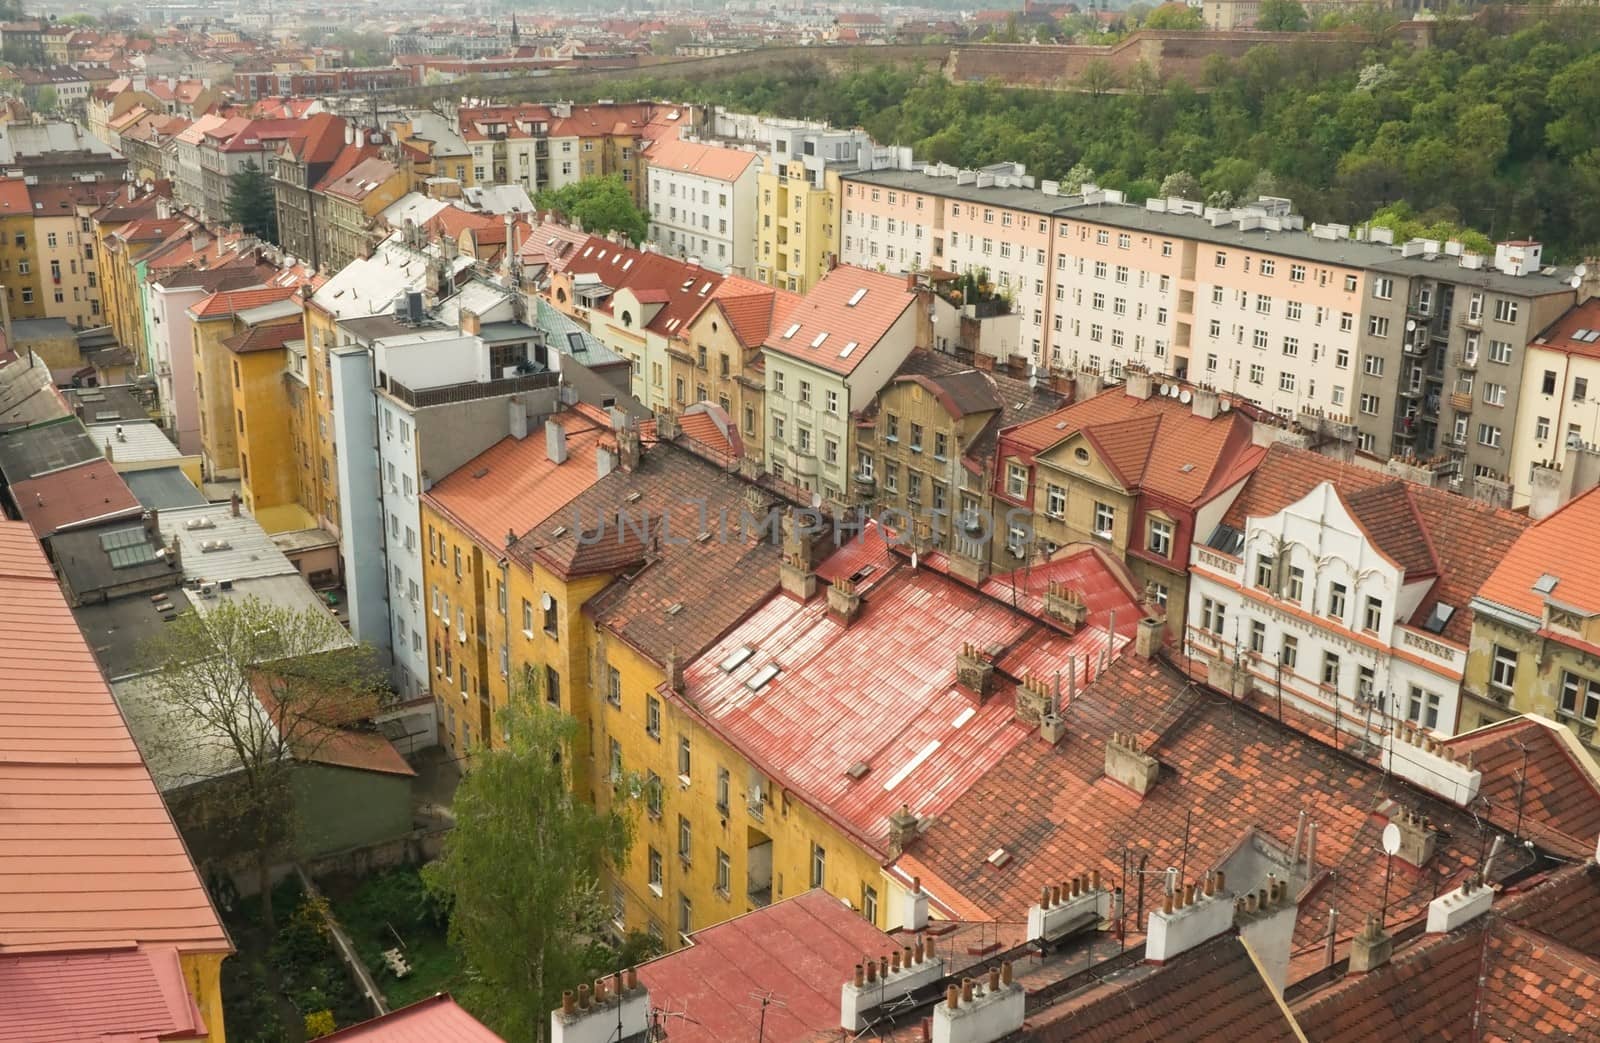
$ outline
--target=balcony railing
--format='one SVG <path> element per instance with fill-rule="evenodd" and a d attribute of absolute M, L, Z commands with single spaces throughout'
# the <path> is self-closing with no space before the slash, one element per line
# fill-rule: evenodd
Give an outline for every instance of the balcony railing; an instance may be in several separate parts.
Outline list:
<path fill-rule="evenodd" d="M 414 408 L 419 408 L 472 401 L 527 391 L 545 389 L 557 386 L 560 379 L 558 372 L 545 371 L 484 382 L 472 382 L 428 389 L 414 390 L 392 379 L 387 381 L 387 390 L 396 398 Z"/>

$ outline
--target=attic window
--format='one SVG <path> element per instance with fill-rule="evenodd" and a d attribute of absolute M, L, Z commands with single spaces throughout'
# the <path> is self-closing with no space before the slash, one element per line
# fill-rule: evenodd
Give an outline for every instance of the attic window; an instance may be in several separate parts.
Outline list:
<path fill-rule="evenodd" d="M 812 340 L 811 345 L 812 348 L 818 348 L 828 339 L 829 333 L 825 331 L 820 333 Z"/>
<path fill-rule="evenodd" d="M 1559 582 L 1559 577 L 1548 573 L 1543 573 L 1535 582 L 1532 589 L 1536 592 L 1542 594 L 1547 595 L 1553 591 Z"/>
<path fill-rule="evenodd" d="M 675 616 L 681 612 L 684 607 L 684 603 L 680 601 L 679 602 L 675 602 L 668 607 L 666 611 L 669 616 Z"/>
<path fill-rule="evenodd" d="M 783 335 L 783 339 L 791 339 L 797 333 L 800 328 L 800 323 L 794 323 L 787 329 Z"/>
<path fill-rule="evenodd" d="M 712 283 L 708 281 L 703 283 L 698 293 L 699 296 L 706 296 L 711 288 Z"/>
<path fill-rule="evenodd" d="M 624 271 L 628 270 L 634 262 L 634 259 L 630 257 L 624 262 L 622 266 Z"/>
<path fill-rule="evenodd" d="M 847 307 L 854 307 L 858 305 L 868 292 L 866 287 L 856 289 L 847 302 Z"/>
<path fill-rule="evenodd" d="M 776 663 L 769 663 L 761 669 L 746 682 L 746 687 L 752 691 L 759 691 L 778 675 L 780 668 Z"/>
<path fill-rule="evenodd" d="M 1008 864 L 1012 856 L 1004 847 L 1000 847 L 991 852 L 985 860 L 990 865 L 996 868 L 1001 868 Z"/>
<path fill-rule="evenodd" d="M 686 290 L 691 290 L 694 284 L 694 280 L 692 278 L 687 280 L 682 284 L 681 289 Z"/>
<path fill-rule="evenodd" d="M 1438 634 L 1443 631 L 1455 613 L 1455 607 L 1438 601 L 1433 607 L 1427 619 L 1423 625 L 1424 629 L 1431 633 Z"/>
<path fill-rule="evenodd" d="M 849 357 L 858 346 L 858 342 L 854 341 L 849 341 L 841 350 L 838 357 L 842 359 Z"/>

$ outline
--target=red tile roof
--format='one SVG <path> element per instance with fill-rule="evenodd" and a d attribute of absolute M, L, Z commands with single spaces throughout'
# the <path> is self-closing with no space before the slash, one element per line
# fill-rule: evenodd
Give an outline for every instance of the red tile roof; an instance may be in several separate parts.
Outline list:
<path fill-rule="evenodd" d="M 896 942 L 826 892 L 816 889 L 690 934 L 691 945 L 638 967 L 639 980 L 649 989 L 652 1008 L 672 1012 L 670 1035 L 673 1043 L 722 1043 L 757 1039 L 759 1026 L 771 1040 L 799 1040 L 824 1031 L 837 1036 L 840 1010 L 840 987 L 863 953 L 883 953 L 897 948 Z M 758 998 L 765 994 L 776 1001 L 764 1007 Z"/>
<path fill-rule="evenodd" d="M 115 944 L 171 945 L 183 952 L 230 952 L 231 948 L 206 891 L 131 736 L 92 653 L 66 605 L 40 549 L 20 522 L 0 522 L 0 631 L 8 636 L 0 645 L 0 951 L 61 950 Z"/>
<path fill-rule="evenodd" d="M 11 488 L 11 498 L 22 516 L 40 540 L 64 528 L 75 527 L 94 520 L 136 516 L 142 513 L 142 506 L 109 460 L 101 458 L 17 482 Z"/>
<path fill-rule="evenodd" d="M 223 291 L 212 295 L 198 302 L 189 309 L 189 314 L 196 319 L 211 319 L 229 316 L 241 311 L 290 299 L 298 293 L 298 286 L 270 286 L 252 289 Z"/>
<path fill-rule="evenodd" d="M 480 1023 L 462 1008 L 445 992 L 398 1009 L 388 1014 L 344 1029 L 321 1038 L 342 1043 L 493 1043 L 502 1043 L 501 1038 Z"/>
<path fill-rule="evenodd" d="M 1590 358 L 1600 358 L 1600 298 L 1595 298 L 1573 307 L 1535 339 L 1533 345 L 1573 355 Z M 1576 335 L 1581 332 L 1585 335 L 1581 339 Z"/>
<path fill-rule="evenodd" d="M 802 299 L 800 295 L 790 291 L 773 288 L 740 276 L 728 276 L 710 296 L 723 314 L 742 346 L 753 349 L 761 346 L 775 327 L 783 323 L 787 316 Z"/>
<path fill-rule="evenodd" d="M 304 335 L 304 326 L 299 320 L 253 326 L 240 333 L 222 340 L 223 346 L 236 353 L 248 353 L 281 349 L 289 342 L 302 339 Z"/>
<path fill-rule="evenodd" d="M 823 369 L 846 375 L 853 372 L 917 300 L 903 277 L 842 264 L 825 274 L 784 318 L 782 328 L 774 326 L 765 341 L 765 347 L 774 353 L 802 360 Z M 819 337 L 825 338 L 817 347 L 812 347 Z"/>
<path fill-rule="evenodd" d="M 720 181 L 735 182 L 746 173 L 757 158 L 757 152 L 698 142 L 691 142 L 672 137 L 655 141 L 646 153 L 649 166 L 658 169 L 688 173 Z"/>
<path fill-rule="evenodd" d="M 1557 580 L 1547 596 L 1553 601 L 1588 614 L 1600 612 L 1600 568 L 1584 555 L 1572 556 L 1572 550 L 1586 545 L 1600 529 L 1600 486 L 1573 499 L 1554 513 L 1533 524 L 1511 545 L 1477 593 L 1484 600 L 1542 621 L 1546 596 L 1532 588 L 1546 573 Z"/>
<path fill-rule="evenodd" d="M 703 402 L 689 406 L 678 420 L 681 434 L 719 459 L 730 460 L 742 457 L 744 453 L 742 438 L 736 426 L 720 407 L 714 404 Z"/>
<path fill-rule="evenodd" d="M 617 291 L 628 289 L 643 300 L 655 300 L 653 293 L 663 294 L 663 303 L 646 325 L 648 329 L 669 337 L 683 337 L 685 327 L 706 304 L 711 295 L 725 279 L 724 275 L 655 253 L 648 253 L 620 246 L 604 238 L 592 237 L 566 261 L 565 270 L 572 275 L 595 274 L 603 284 Z M 608 313 L 614 309 L 615 299 L 614 295 L 596 309 Z"/>
<path fill-rule="evenodd" d="M 138 946 L 79 952 L 0 955 L 0 995 L 7 998 L 5 1018 L 0 1018 L 0 1043 L 75 1043 L 108 1040 L 130 1043 L 154 1043 L 159 1039 L 206 1036 L 204 1021 L 188 992 L 177 950 L 169 946 Z"/>
<path fill-rule="evenodd" d="M 1600 836 L 1600 769 L 1568 728 L 1542 717 L 1518 716 L 1443 741 L 1461 756 L 1471 753 L 1474 765 L 1483 775 L 1479 791 L 1486 815 L 1502 828 L 1518 831 L 1570 857 L 1584 857 L 1594 851 L 1596 838 Z"/>
<path fill-rule="evenodd" d="M 685 699 L 724 739 L 870 848 L 887 852 L 889 816 L 906 803 L 918 817 L 938 816 L 972 784 L 1030 735 L 1030 728 L 1015 718 L 1017 680 L 1065 675 L 1073 658 L 1080 683 L 1096 672 L 1107 643 L 1106 625 L 1112 612 L 1119 618 L 1119 647 L 1136 626 L 1139 610 L 1103 561 L 1091 552 L 1062 557 L 1051 577 L 1096 596 L 1088 625 L 1070 636 L 1004 601 L 892 556 L 875 526 L 860 542 L 879 545 L 875 555 L 860 547 L 842 549 L 852 567 L 862 599 L 860 614 L 848 627 L 830 617 L 825 596 L 802 604 L 785 595 L 774 596 L 687 666 Z M 957 656 L 966 643 L 996 651 L 993 692 L 981 700 L 956 684 Z M 747 683 L 775 663 L 782 670 L 753 694 Z M 744 647 L 752 652 L 731 672 L 719 665 Z M 866 775 L 853 779 L 851 767 L 865 764 Z M 835 572 L 825 564 L 818 575 L 829 579 Z"/>
<path fill-rule="evenodd" d="M 358 202 L 365 199 L 372 192 L 399 175 L 399 168 L 380 156 L 374 155 L 364 159 L 337 178 L 325 178 L 317 187 L 318 191 L 341 198 Z"/>
<path fill-rule="evenodd" d="M 1324 874 L 1300 894 L 1294 948 L 1299 955 L 1291 981 L 1320 966 L 1330 907 L 1337 907 L 1340 952 L 1356 929 L 1382 906 L 1385 876 L 1380 844 L 1389 799 L 1426 816 L 1440 829 L 1437 850 L 1424 873 L 1394 873 L 1388 895 L 1391 924 L 1418 918 L 1435 893 L 1455 885 L 1477 866 L 1492 837 L 1480 833 L 1481 818 L 1385 775 L 1377 766 L 1322 744 L 1263 714 L 1187 684 L 1177 671 L 1161 663 L 1126 654 L 1095 682 L 1081 690 L 1063 712 L 1068 734 L 1054 747 L 1038 741 L 1021 742 L 950 806 L 909 848 L 936 899 L 945 891 L 958 894 L 991 916 L 1015 920 L 1037 899 L 1039 885 L 1095 869 L 1114 879 L 1122 872 L 1123 848 L 1155 868 L 1186 864 L 1192 877 L 1221 864 L 1251 835 L 1288 857 L 1303 812 L 1317 824 L 1316 863 Z M 1105 744 L 1114 731 L 1133 735 L 1160 762 L 1160 776 L 1142 800 L 1105 776 Z M 1518 870 L 1530 862 L 1519 842 L 1509 842 L 1496 865 L 1496 876 Z M 986 860 L 1000 847 L 1012 857 L 999 869 Z M 1235 890 L 1254 886 L 1229 874 Z"/>
<path fill-rule="evenodd" d="M 1233 410 L 1209 419 L 1195 415 L 1191 406 L 1159 393 L 1143 400 L 1129 395 L 1119 386 L 1001 433 L 995 492 L 1005 494 L 1005 460 L 1014 456 L 1024 463 L 1082 432 L 1100 458 L 1125 487 L 1153 493 L 1192 505 L 1205 502 L 1246 476 L 1265 452 L 1252 444 L 1252 422 Z"/>
<path fill-rule="evenodd" d="M 530 430 L 527 439 L 505 438 L 446 476 L 424 496 L 424 500 L 496 555 L 504 553 L 507 533 L 522 534 L 546 519 L 598 481 L 596 451 L 602 442 L 613 438 L 608 421 L 581 409 L 564 410 L 552 418 L 565 431 L 568 459 L 559 466 L 548 459 L 545 432 L 541 429 Z"/>

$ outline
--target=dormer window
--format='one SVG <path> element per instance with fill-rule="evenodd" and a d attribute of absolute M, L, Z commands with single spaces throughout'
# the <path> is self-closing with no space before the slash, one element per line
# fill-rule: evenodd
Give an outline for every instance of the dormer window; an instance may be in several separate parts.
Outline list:
<path fill-rule="evenodd" d="M 633 322 L 632 316 L 630 311 L 624 309 L 621 313 L 621 320 L 624 327 L 631 327 Z"/>

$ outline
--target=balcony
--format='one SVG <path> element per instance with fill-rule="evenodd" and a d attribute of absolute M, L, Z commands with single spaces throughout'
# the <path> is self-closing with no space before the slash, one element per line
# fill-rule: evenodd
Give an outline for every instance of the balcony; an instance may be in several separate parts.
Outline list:
<path fill-rule="evenodd" d="M 1470 352 L 1462 351 L 1455 354 L 1455 363 L 1458 368 L 1464 370 L 1476 370 L 1479 363 L 1479 358 L 1477 352 Z"/>
<path fill-rule="evenodd" d="M 1426 330 L 1420 330 L 1413 334 L 1403 343 L 1403 352 L 1408 356 L 1414 357 L 1425 356 L 1430 351 Z"/>
<path fill-rule="evenodd" d="M 1451 394 L 1449 401 L 1451 406 L 1459 413 L 1470 413 L 1473 405 L 1473 397 L 1471 393 L 1458 391 Z"/>
<path fill-rule="evenodd" d="M 465 402 L 535 390 L 546 389 L 557 386 L 560 379 L 558 372 L 543 371 L 484 382 L 471 382 L 435 388 L 414 390 L 392 379 L 387 381 L 387 390 L 391 395 L 414 408 L 419 408 Z"/>
<path fill-rule="evenodd" d="M 1466 328 L 1476 330 L 1481 330 L 1483 323 L 1481 314 L 1475 316 L 1469 313 L 1463 312 L 1459 319 L 1460 324 Z"/>

